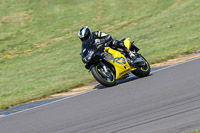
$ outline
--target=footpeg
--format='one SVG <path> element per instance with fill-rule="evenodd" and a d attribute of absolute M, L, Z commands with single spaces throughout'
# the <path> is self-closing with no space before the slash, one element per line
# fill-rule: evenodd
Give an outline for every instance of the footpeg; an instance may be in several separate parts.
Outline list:
<path fill-rule="evenodd" d="M 128 61 L 129 65 L 133 67 L 134 63 L 134 61 L 128 58 L 127 59 L 127 63 Z"/>

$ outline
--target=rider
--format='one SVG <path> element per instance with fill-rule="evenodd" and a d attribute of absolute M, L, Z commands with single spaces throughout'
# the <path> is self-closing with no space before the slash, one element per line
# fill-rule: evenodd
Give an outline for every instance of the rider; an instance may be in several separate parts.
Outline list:
<path fill-rule="evenodd" d="M 102 33 L 104 32 L 96 31 L 92 32 L 90 28 L 88 26 L 84 26 L 86 27 L 83 27 L 79 30 L 78 35 L 81 41 L 84 41 L 92 38 L 95 39 L 95 44 L 104 44 L 108 42 L 111 42 L 109 43 L 109 47 L 110 47 L 114 49 L 120 48 L 123 49 L 124 53 L 126 53 L 130 58 L 134 59 L 136 58 L 134 54 L 126 47 L 122 41 L 120 41 L 112 39 L 112 36 L 108 34 Z"/>

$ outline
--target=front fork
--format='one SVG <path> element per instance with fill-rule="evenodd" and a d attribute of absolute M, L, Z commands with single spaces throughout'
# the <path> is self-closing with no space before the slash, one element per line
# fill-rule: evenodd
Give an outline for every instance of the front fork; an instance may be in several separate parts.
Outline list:
<path fill-rule="evenodd" d="M 100 63 L 103 67 L 104 71 L 106 74 L 106 75 L 110 75 L 109 74 L 108 70 L 106 66 L 102 61 L 102 59 L 100 59 Z"/>
<path fill-rule="evenodd" d="M 104 63 L 103 62 L 101 58 L 99 61 L 101 66 L 102 66 L 105 73 L 106 74 L 108 75 L 109 74 L 108 69 Z M 96 66 L 94 64 L 90 66 L 88 72 L 90 72 L 92 68 L 92 67 Z"/>

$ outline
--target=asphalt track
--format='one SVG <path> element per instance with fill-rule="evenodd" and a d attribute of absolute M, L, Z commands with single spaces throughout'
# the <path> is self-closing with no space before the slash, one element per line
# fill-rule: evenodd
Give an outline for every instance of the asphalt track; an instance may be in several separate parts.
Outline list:
<path fill-rule="evenodd" d="M 47 105 L 21 112 L 0 118 L 0 133 L 180 133 L 178 132 L 184 133 L 191 130 L 200 129 L 200 58 L 168 68 L 154 72 L 150 76 L 143 78 L 134 78 L 110 88 L 100 88 L 81 95 L 61 100 Z"/>

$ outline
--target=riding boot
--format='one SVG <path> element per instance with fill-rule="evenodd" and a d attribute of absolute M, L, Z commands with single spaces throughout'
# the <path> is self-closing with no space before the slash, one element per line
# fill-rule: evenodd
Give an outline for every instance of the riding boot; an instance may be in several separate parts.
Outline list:
<path fill-rule="evenodd" d="M 124 50 L 127 55 L 132 59 L 136 59 L 136 55 L 126 47 L 125 46 Z"/>
<path fill-rule="evenodd" d="M 136 58 L 135 54 L 130 51 L 124 44 L 122 41 L 114 40 L 113 39 L 112 46 L 112 47 L 116 48 L 120 48 L 123 49 L 124 53 L 130 57 L 131 59 L 135 59 Z"/>

